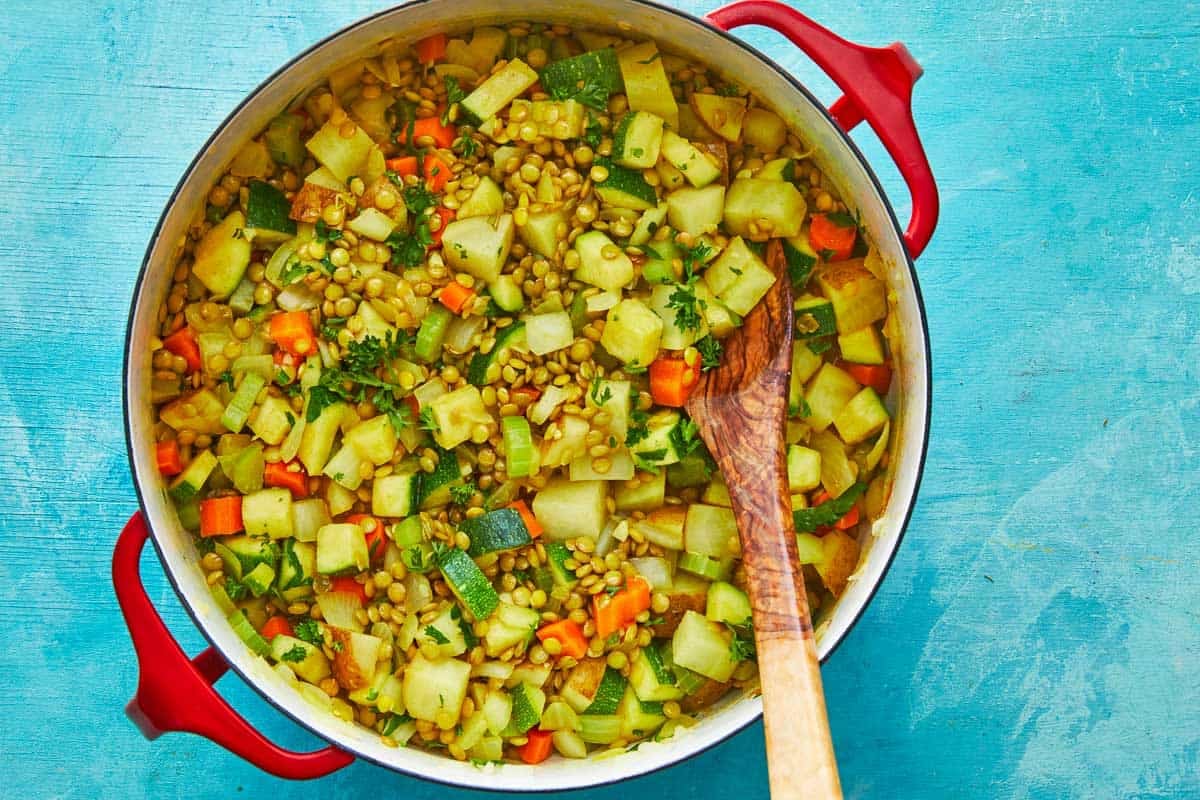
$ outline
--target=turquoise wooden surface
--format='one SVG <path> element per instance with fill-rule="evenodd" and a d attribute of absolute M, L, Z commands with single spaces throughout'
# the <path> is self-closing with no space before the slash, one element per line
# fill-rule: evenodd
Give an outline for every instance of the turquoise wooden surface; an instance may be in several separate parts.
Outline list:
<path fill-rule="evenodd" d="M 1195 499 L 1200 493 L 1200 187 L 1200 6 L 1175 2 L 882 2 L 811 0 L 803 9 L 853 39 L 879 44 L 900 38 L 927 69 L 916 96 L 917 115 L 943 194 L 942 226 L 920 264 L 934 351 L 934 421 L 924 487 L 904 547 L 869 612 L 825 669 L 829 707 L 848 798 L 1192 798 L 1200 796 L 1200 543 Z M 264 775 L 203 740 L 179 734 L 146 743 L 120 713 L 136 682 L 136 665 L 107 579 L 114 535 L 135 505 L 122 438 L 119 378 L 126 309 L 142 253 L 162 206 L 194 151 L 243 95 L 295 51 L 379 6 L 375 1 L 251 4 L 229 0 L 101 3 L 9 0 L 0 45 L 0 418 L 0 566 L 1 798 L 104 798 L 385 796 L 464 798 L 468 795 L 359 764 L 315 785 L 289 784 Z M 683 765 L 588 797 L 767 797 L 760 726 Z M 232 677 L 222 691 L 271 737 L 297 748 L 316 743 Z M 149 590 L 188 649 L 202 645 L 153 561 L 146 559 Z M 779 36 L 755 30 L 744 34 L 832 99 L 830 89 Z M 908 206 L 878 146 L 860 136 L 904 213 Z"/>

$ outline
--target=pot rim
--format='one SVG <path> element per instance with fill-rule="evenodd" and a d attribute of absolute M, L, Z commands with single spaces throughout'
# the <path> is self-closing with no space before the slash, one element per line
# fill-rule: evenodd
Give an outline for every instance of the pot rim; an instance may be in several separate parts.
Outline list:
<path fill-rule="evenodd" d="M 848 132 L 835 121 L 828 108 L 802 82 L 755 46 L 694 14 L 651 0 L 624 0 L 674 17 L 718 35 L 727 43 L 745 51 L 776 73 L 811 104 L 840 137 L 871 182 L 900 245 L 919 316 L 925 368 L 925 391 L 921 441 L 911 494 L 892 547 L 872 587 L 844 629 L 819 662 L 826 663 L 848 637 L 867 610 L 891 568 L 914 512 L 928 453 L 932 407 L 932 360 L 927 313 L 915 264 L 904 243 L 903 232 L 892 205 L 876 173 Z M 318 39 L 266 76 L 229 111 L 195 153 L 168 198 L 151 235 L 136 279 L 127 317 L 122 372 L 122 409 L 127 453 L 139 508 L 145 517 L 150 540 L 161 563 L 167 562 L 135 468 L 135 444 L 132 426 L 130 381 L 132 377 L 134 326 L 152 256 L 171 208 L 192 176 L 198 164 L 227 126 L 273 82 L 315 51 L 353 31 L 369 25 L 403 7 L 436 4 L 444 0 L 408 0 L 360 18 Z M 273 709 L 323 742 L 331 744 L 373 765 L 408 776 L 445 786 L 496 793 L 511 793 L 513 789 L 463 782 L 386 763 L 339 740 L 331 740 L 275 700 L 274 695 L 245 673 L 237 658 L 231 658 L 210 634 L 185 596 L 170 568 L 162 570 L 186 613 L 207 642 L 218 651 L 241 680 L 271 705 Z M 663 763 L 620 773 L 611 778 L 584 782 L 572 787 L 528 787 L 519 791 L 540 794 L 602 787 L 672 768 L 731 739 L 762 717 L 761 706 L 757 714 L 720 736 L 697 747 L 682 747 Z M 760 697 L 745 699 L 762 705 Z M 687 742 L 703 742 L 699 736 Z"/>

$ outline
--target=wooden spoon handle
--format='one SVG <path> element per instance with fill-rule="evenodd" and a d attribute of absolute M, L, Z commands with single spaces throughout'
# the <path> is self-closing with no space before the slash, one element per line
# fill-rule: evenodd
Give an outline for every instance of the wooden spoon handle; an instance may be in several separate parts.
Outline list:
<path fill-rule="evenodd" d="M 743 557 L 747 564 L 748 591 L 753 611 L 757 656 L 763 693 L 765 737 L 772 800 L 831 800 L 842 796 L 827 715 L 809 609 L 796 547 L 793 522 L 782 458 L 774 459 L 762 453 L 758 481 L 729 481 L 732 502 L 740 523 L 751 529 L 742 531 Z"/>

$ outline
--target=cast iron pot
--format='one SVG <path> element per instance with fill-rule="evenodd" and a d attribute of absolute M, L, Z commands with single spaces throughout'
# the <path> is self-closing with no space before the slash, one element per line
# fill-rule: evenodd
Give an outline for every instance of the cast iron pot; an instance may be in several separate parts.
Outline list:
<path fill-rule="evenodd" d="M 357 22 L 300 54 L 251 93 L 219 127 L 188 168 L 158 223 L 142 266 L 131 307 L 125 356 L 124 401 L 130 462 L 141 506 L 120 535 L 114 554 L 114 585 L 140 661 L 140 685 L 126 712 L 149 739 L 171 730 L 201 734 L 274 775 L 296 779 L 322 776 L 361 758 L 403 773 L 474 789 L 545 791 L 587 787 L 644 774 L 681 761 L 725 739 L 757 719 L 763 710 L 760 698 L 727 696 L 694 726 L 661 743 L 650 742 L 616 758 L 573 760 L 556 758 L 535 767 L 515 763 L 481 768 L 413 748 L 388 748 L 376 734 L 310 705 L 236 636 L 208 591 L 191 536 L 179 523 L 153 459 L 150 341 L 156 330 L 156 313 L 170 286 L 173 260 L 192 216 L 241 143 L 259 131 L 297 95 L 332 70 L 364 54 L 384 38 L 415 40 L 436 31 L 454 32 L 521 19 L 650 33 L 668 48 L 710 66 L 765 101 L 816 148 L 818 163 L 861 216 L 886 264 L 901 335 L 895 356 L 900 405 L 893 429 L 898 437 L 891 464 L 894 481 L 885 514 L 876 521 L 855 579 L 818 631 L 819 652 L 824 659 L 843 639 L 875 593 L 895 553 L 913 507 L 924 458 L 929 419 L 930 371 L 926 322 L 913 263 L 932 235 L 938 211 L 937 190 L 911 116 L 911 89 L 922 70 L 901 44 L 872 49 L 848 42 L 773 0 L 742 0 L 699 18 L 643 0 L 527 0 L 511 6 L 488 0 L 418 0 Z M 252 727 L 216 693 L 212 685 L 230 667 L 283 713 L 331 744 L 316 752 L 298 753 L 277 747 Z M 776 63 L 725 31 L 750 23 L 768 26 L 788 37 L 828 73 L 845 95 L 828 109 Z M 150 538 L 180 599 L 212 646 L 191 660 L 183 653 L 149 600 L 139 576 L 139 555 Z M 912 195 L 912 216 L 902 232 L 879 182 L 846 132 L 864 119 L 871 125 L 896 163 Z"/>

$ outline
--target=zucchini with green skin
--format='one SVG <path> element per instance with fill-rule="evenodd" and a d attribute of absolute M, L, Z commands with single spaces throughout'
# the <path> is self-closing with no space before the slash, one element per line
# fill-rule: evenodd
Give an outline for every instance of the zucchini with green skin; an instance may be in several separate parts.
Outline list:
<path fill-rule="evenodd" d="M 548 64 L 541 72 L 540 79 L 543 89 L 552 97 L 569 97 L 577 95 L 582 87 L 591 87 L 591 92 L 579 97 L 580 101 L 599 109 L 606 108 L 609 95 L 624 90 L 621 71 L 616 52 L 609 46 Z"/>
<path fill-rule="evenodd" d="M 169 494 L 177 503 L 185 503 L 196 497 L 218 465 L 218 458 L 209 450 L 204 450 L 198 454 L 170 487 Z"/>
<path fill-rule="evenodd" d="M 281 190 L 263 181 L 254 180 L 249 182 L 247 189 L 246 216 L 246 233 L 256 240 L 270 243 L 285 241 L 296 234 L 296 223 L 289 218 L 291 205 Z"/>
<path fill-rule="evenodd" d="M 562 541 L 550 541 L 545 544 L 549 568 L 553 576 L 555 585 L 568 587 L 574 585 L 578 580 L 572 570 L 566 567 L 565 562 L 572 557 L 572 553 Z"/>
<path fill-rule="evenodd" d="M 612 158 L 615 163 L 623 167 L 640 170 L 653 167 L 659 158 L 663 135 L 663 119 L 646 111 L 632 111 L 625 115 L 618 125 L 613 138 Z"/>
<path fill-rule="evenodd" d="M 511 692 L 512 704 L 511 714 L 508 728 L 505 733 L 512 736 L 518 736 L 525 733 L 540 722 L 545 705 L 546 695 L 541 689 L 522 682 L 517 684 Z"/>
<path fill-rule="evenodd" d="M 370 561 L 369 554 L 363 530 L 359 525 L 350 523 L 337 523 L 324 526 L 318 531 L 316 545 L 316 572 L 325 575 L 337 575 L 358 572 L 367 568 Z"/>
<path fill-rule="evenodd" d="M 215 551 L 222 559 L 224 570 L 236 580 L 240 580 L 243 576 L 262 564 L 274 567 L 278 557 L 278 550 L 266 539 L 241 535 L 223 537 L 215 543 Z"/>
<path fill-rule="evenodd" d="M 274 660 L 289 667 L 298 677 L 312 684 L 318 683 L 331 675 L 330 663 L 319 647 L 286 634 L 277 634 L 270 641 L 270 654 Z"/>
<path fill-rule="evenodd" d="M 719 682 L 729 681 L 738 663 L 731 655 L 731 635 L 727 629 L 694 611 L 686 611 L 672 638 L 672 655 L 675 664 Z"/>
<path fill-rule="evenodd" d="M 500 508 L 478 517 L 465 519 L 459 526 L 460 530 L 468 535 L 471 543 L 468 552 L 470 556 L 477 557 L 489 553 L 515 549 L 529 544 L 532 539 L 520 513 L 513 508 Z"/>
<path fill-rule="evenodd" d="M 745 592 L 724 581 L 714 581 L 709 587 L 707 599 L 706 616 L 709 620 L 737 625 L 742 625 L 752 618 L 752 614 L 750 602 Z"/>
<path fill-rule="evenodd" d="M 833 335 L 837 329 L 836 319 L 833 304 L 825 298 L 808 296 L 797 299 L 794 303 L 794 312 L 796 335 L 804 339 L 815 339 Z"/>
<path fill-rule="evenodd" d="M 610 667 L 605 670 L 591 703 L 582 713 L 586 715 L 606 715 L 615 714 L 626 689 L 627 682 L 620 672 Z"/>
<path fill-rule="evenodd" d="M 594 184 L 595 192 L 605 204 L 618 208 L 637 210 L 645 210 L 657 207 L 658 200 L 655 190 L 643 177 L 640 171 L 628 168 L 605 158 L 601 157 L 596 159 L 596 165 L 606 169 L 608 173 L 605 179 Z"/>
<path fill-rule="evenodd" d="M 656 641 L 641 649 L 640 656 L 634 660 L 629 681 L 632 688 L 639 700 L 651 702 L 660 702 L 680 699 L 684 693 L 679 687 L 675 675 L 667 665 L 662 654 L 662 645 Z"/>
<path fill-rule="evenodd" d="M 525 327 L 523 322 L 517 322 L 497 331 L 495 339 L 495 343 L 488 353 L 476 352 L 469 363 L 467 371 L 467 379 L 470 384 L 479 387 L 498 381 L 500 377 L 500 365 L 499 360 L 502 352 L 510 352 L 513 347 L 523 341 Z"/>
<path fill-rule="evenodd" d="M 415 506 L 425 510 L 447 504 L 450 499 L 450 487 L 462 482 L 461 469 L 457 454 L 454 450 L 434 446 L 438 456 L 437 465 L 432 473 L 420 473 Z"/>
<path fill-rule="evenodd" d="M 274 487 L 262 489 L 244 496 L 242 500 L 242 516 L 245 532 L 250 535 L 266 535 L 273 539 L 279 539 L 292 536 L 294 532 L 292 513 L 293 500 L 290 490 L 283 488 Z"/>
<path fill-rule="evenodd" d="M 246 220 L 242 212 L 234 210 L 216 225 L 211 228 L 195 246 L 192 274 L 217 297 L 229 296 L 240 283 L 250 263 L 251 245 L 245 234 Z"/>
<path fill-rule="evenodd" d="M 451 590 L 467 610 L 478 620 L 486 619 L 499 604 L 499 597 L 489 580 L 466 552 L 458 549 L 449 549 L 436 556 L 438 567 Z"/>
<path fill-rule="evenodd" d="M 485 652 L 491 657 L 498 657 L 510 648 L 522 647 L 531 641 L 541 620 L 540 614 L 537 610 L 519 606 L 506 602 L 500 602 L 495 613 L 488 621 L 488 629 L 484 638 Z"/>
<path fill-rule="evenodd" d="M 281 553 L 277 586 L 282 599 L 292 602 L 311 595 L 316 561 L 316 550 L 313 544 L 298 541 L 294 539 L 285 539 Z"/>
<path fill-rule="evenodd" d="M 520 59 L 512 59 L 500 70 L 494 73 L 460 102 L 460 108 L 469 122 L 473 122 L 478 125 L 494 116 L 538 81 L 539 77 L 536 72 Z"/>

